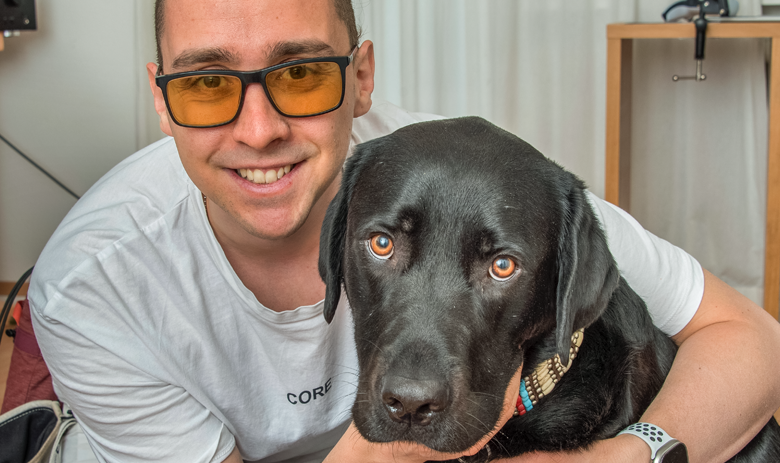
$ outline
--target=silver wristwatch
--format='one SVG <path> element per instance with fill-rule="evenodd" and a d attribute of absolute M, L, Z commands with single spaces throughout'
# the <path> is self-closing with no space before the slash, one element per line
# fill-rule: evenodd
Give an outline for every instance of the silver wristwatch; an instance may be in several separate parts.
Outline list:
<path fill-rule="evenodd" d="M 687 447 L 681 442 L 675 439 L 670 436 L 658 426 L 647 423 L 634 423 L 618 434 L 631 434 L 640 438 L 646 442 L 651 450 L 651 463 L 688 463 Z"/>

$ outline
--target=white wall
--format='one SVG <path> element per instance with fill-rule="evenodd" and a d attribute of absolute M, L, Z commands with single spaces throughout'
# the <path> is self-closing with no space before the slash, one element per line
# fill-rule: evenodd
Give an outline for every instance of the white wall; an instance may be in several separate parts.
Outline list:
<path fill-rule="evenodd" d="M 83 194 L 93 183 L 118 162 L 141 147 L 163 136 L 157 126 L 144 65 L 155 58 L 153 30 L 153 0 L 37 0 L 38 30 L 5 39 L 5 50 L 0 53 L 0 133 L 77 194 Z M 14 281 L 34 263 L 46 242 L 76 200 L 0 141 L 0 281 Z"/>

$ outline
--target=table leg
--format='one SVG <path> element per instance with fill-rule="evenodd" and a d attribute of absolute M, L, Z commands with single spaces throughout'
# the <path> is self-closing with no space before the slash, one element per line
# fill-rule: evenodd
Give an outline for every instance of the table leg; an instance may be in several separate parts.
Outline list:
<path fill-rule="evenodd" d="M 770 99 L 769 110 L 769 131 L 767 165 L 767 195 L 764 288 L 764 309 L 777 320 L 780 301 L 780 44 L 779 37 L 772 37 L 772 43 L 769 94 Z"/>
<path fill-rule="evenodd" d="M 630 182 L 630 128 L 631 102 L 632 39 L 609 38 L 607 49 L 607 95 L 606 124 L 605 189 L 605 199 L 610 202 L 624 209 L 628 210 L 630 202 L 629 192 Z"/>

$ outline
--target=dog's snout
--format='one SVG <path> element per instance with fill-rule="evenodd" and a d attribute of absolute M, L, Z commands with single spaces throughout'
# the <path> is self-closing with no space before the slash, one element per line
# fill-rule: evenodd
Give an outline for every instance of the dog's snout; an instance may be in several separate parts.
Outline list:
<path fill-rule="evenodd" d="M 450 404 L 449 389 L 445 382 L 437 380 L 416 380 L 398 376 L 385 376 L 382 394 L 382 398 L 389 417 L 396 422 L 422 426 L 428 425 L 436 414 L 445 410 Z"/>

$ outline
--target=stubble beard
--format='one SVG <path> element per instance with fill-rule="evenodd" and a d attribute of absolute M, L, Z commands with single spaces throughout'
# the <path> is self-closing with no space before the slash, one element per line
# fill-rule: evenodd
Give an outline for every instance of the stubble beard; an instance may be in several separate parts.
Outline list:
<path fill-rule="evenodd" d="M 307 204 L 305 209 L 292 211 L 293 219 L 291 224 L 280 232 L 274 233 L 270 233 L 263 231 L 262 226 L 262 215 L 260 211 L 260 218 L 253 220 L 247 218 L 247 214 L 243 211 L 241 206 L 236 207 L 235 203 L 230 202 L 224 206 L 217 204 L 228 215 L 247 233 L 253 237 L 267 241 L 279 241 L 287 239 L 293 236 L 308 224 L 313 212 L 324 199 L 328 203 L 321 206 L 326 209 L 332 198 L 323 198 L 326 196 L 333 185 L 339 178 L 340 170 L 337 170 L 325 184 L 312 198 Z M 319 237 L 321 223 L 317 223 L 316 230 L 317 237 Z M 336 190 L 333 190 L 334 196 Z"/>

